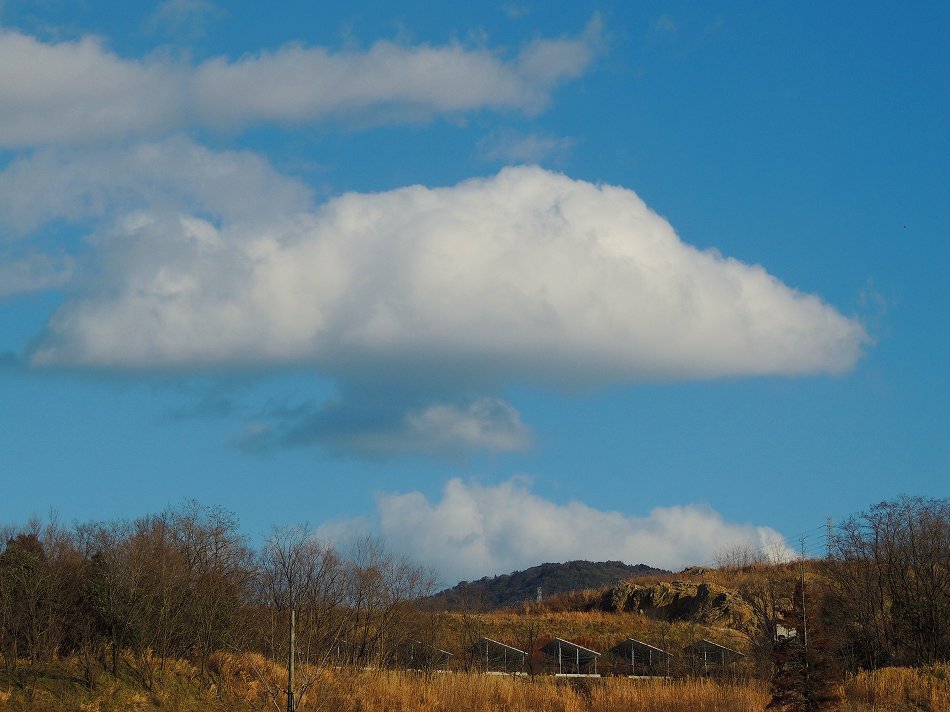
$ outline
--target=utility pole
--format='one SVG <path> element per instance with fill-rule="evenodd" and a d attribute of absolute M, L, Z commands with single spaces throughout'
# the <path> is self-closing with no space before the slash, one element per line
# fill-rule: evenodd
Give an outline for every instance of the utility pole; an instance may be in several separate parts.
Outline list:
<path fill-rule="evenodd" d="M 287 700 L 287 712 L 295 712 L 296 709 L 294 697 L 294 676 L 295 654 L 295 608 L 292 603 L 290 609 L 289 634 L 288 667 Z"/>
<path fill-rule="evenodd" d="M 826 559 L 830 560 L 832 557 L 833 523 L 832 517 L 828 516 L 826 519 Z"/>
<path fill-rule="evenodd" d="M 807 627 L 806 604 L 805 581 L 805 536 L 803 533 L 800 538 L 801 553 L 800 566 L 800 576 L 802 619 L 802 630 L 803 662 L 805 671 L 806 683 L 806 687 L 809 687 L 808 682 L 810 676 L 807 653 Z"/>

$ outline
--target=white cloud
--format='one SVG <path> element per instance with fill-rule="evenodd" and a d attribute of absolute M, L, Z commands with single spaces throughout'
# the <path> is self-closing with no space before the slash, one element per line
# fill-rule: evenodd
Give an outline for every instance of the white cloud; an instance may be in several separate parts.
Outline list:
<path fill-rule="evenodd" d="M 185 76 L 177 67 L 153 62 L 124 60 L 107 51 L 98 38 L 86 37 L 79 41 L 48 44 L 14 31 L 0 30 L 0 115 L 0 146 L 15 148 L 47 143 L 105 139 L 130 134 L 147 134 L 165 130 L 181 122 L 184 113 Z"/>
<path fill-rule="evenodd" d="M 315 208 L 307 187 L 278 173 L 255 153 L 210 151 L 181 136 L 161 141 L 106 148 L 44 149 L 12 161 L 0 175 L 0 222 L 10 234 L 28 234 L 58 220 L 78 221 L 91 231 L 78 269 L 71 258 L 6 258 L 4 294 L 59 286 L 70 275 L 71 290 L 34 346 L 32 365 L 188 372 L 225 368 L 309 368 L 338 382 L 339 396 L 319 405 L 259 414 L 260 427 L 237 441 L 245 450 L 303 444 L 376 458 L 413 452 L 461 458 L 475 451 L 517 451 L 530 447 L 533 435 L 514 408 L 497 397 L 510 382 L 567 389 L 647 380 L 844 371 L 861 355 L 864 329 L 813 296 L 797 293 L 759 268 L 691 248 L 630 190 L 578 181 L 539 168 L 521 167 L 446 188 L 414 186 L 379 194 L 346 194 Z"/>
<path fill-rule="evenodd" d="M 100 289 L 80 294 L 57 311 L 33 356 L 33 364 L 141 369 L 307 365 L 344 381 L 400 380 L 474 387 L 481 395 L 512 379 L 567 387 L 656 379 L 840 372 L 852 367 L 867 336 L 861 326 L 814 297 L 790 289 L 761 268 L 682 244 L 670 226 L 629 190 L 577 181 L 537 168 L 524 167 L 438 189 L 414 186 L 379 194 L 346 194 L 311 212 L 253 221 L 240 211 L 241 199 L 259 200 L 276 178 L 259 166 L 260 182 L 226 171 L 204 200 L 211 205 L 219 194 L 228 196 L 222 220 L 146 206 L 134 213 L 116 216 L 99 240 L 104 255 Z M 241 163 L 243 155 L 225 154 L 223 162 Z M 209 153 L 206 168 L 213 171 L 217 160 Z"/>
<path fill-rule="evenodd" d="M 422 450 L 427 447 L 439 451 L 456 452 L 462 449 L 504 451 L 513 451 L 526 449 L 530 445 L 531 435 L 520 419 L 519 413 L 509 404 L 494 398 L 480 398 L 464 408 L 443 404 L 431 405 L 420 412 L 410 413 L 407 418 L 413 450 Z"/>
<path fill-rule="evenodd" d="M 496 131 L 479 142 L 477 148 L 483 160 L 492 162 L 515 163 L 539 163 L 550 158 L 556 160 L 564 157 L 575 146 L 575 140 L 568 137 L 560 137 L 532 132 L 523 135 L 512 131 Z"/>
<path fill-rule="evenodd" d="M 600 24 L 596 19 L 580 39 L 538 40 L 527 46 L 508 63 L 490 49 L 470 49 L 458 44 L 406 46 L 387 41 L 376 42 L 367 50 L 330 53 L 327 49 L 288 45 L 274 53 L 265 52 L 235 61 L 219 58 L 203 63 L 195 73 L 193 90 L 198 114 L 208 125 L 230 126 L 261 121 L 301 122 L 334 115 L 350 115 L 377 109 L 391 115 L 425 119 L 440 113 L 456 113 L 485 108 L 517 110 L 534 113 L 546 107 L 551 89 L 564 80 L 576 78 L 588 68 L 597 51 Z"/>
<path fill-rule="evenodd" d="M 234 60 L 219 56 L 194 66 L 164 58 L 126 59 L 108 50 L 98 38 L 50 44 L 12 30 L 0 31 L 0 147 L 14 148 L 88 141 L 110 141 L 127 136 L 153 136 L 190 126 L 243 127 L 261 122 L 308 122 L 355 115 L 380 120 L 388 118 L 415 119 L 488 108 L 534 113 L 546 107 L 551 90 L 560 82 L 577 77 L 590 66 L 600 43 L 600 22 L 596 17 L 581 37 L 533 41 L 510 60 L 487 48 L 468 48 L 459 44 L 410 46 L 387 41 L 377 42 L 364 51 L 338 51 L 294 44 Z M 207 3 L 181 2 L 162 5 L 173 20 L 208 11 Z"/>
<path fill-rule="evenodd" d="M 446 484 L 440 501 L 431 502 L 420 492 L 377 495 L 380 534 L 393 546 L 440 571 L 447 583 L 518 570 L 546 562 L 560 562 L 577 559 L 618 560 L 633 564 L 640 563 L 676 570 L 691 564 L 709 563 L 725 548 L 740 546 L 792 555 L 780 534 L 769 527 L 726 522 L 721 515 L 706 506 L 690 505 L 654 509 L 646 516 L 630 516 L 617 511 L 598 510 L 580 502 L 559 504 L 534 494 L 525 480 L 517 478 L 493 486 L 453 479 Z M 346 532 L 348 527 L 338 523 L 335 532 Z"/>

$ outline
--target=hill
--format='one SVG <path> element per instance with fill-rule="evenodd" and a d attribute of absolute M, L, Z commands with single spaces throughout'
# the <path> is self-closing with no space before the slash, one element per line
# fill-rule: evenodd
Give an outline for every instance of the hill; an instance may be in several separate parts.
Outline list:
<path fill-rule="evenodd" d="M 464 581 L 435 595 L 430 599 L 437 607 L 447 610 L 471 609 L 478 610 L 493 610 L 536 600 L 539 587 L 543 597 L 575 591 L 600 588 L 638 577 L 670 573 L 644 564 L 631 565 L 618 561 L 594 562 L 577 560 L 564 563 L 546 563 L 520 571 L 469 582 Z"/>

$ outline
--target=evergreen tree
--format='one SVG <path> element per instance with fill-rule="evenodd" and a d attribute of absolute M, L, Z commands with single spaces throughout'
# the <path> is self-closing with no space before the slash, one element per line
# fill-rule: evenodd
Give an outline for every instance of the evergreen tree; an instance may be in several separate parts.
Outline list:
<path fill-rule="evenodd" d="M 772 699 L 766 708 L 793 712 L 814 712 L 835 708 L 839 701 L 837 686 L 839 679 L 838 669 L 830 652 L 831 644 L 819 624 L 818 607 L 801 579 L 797 584 L 789 606 L 782 610 L 778 622 L 779 626 L 774 651 L 775 672 L 771 684 Z"/>

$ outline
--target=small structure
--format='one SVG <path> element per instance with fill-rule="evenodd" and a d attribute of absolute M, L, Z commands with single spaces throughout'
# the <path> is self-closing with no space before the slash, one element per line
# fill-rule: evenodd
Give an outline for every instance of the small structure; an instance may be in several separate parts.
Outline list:
<path fill-rule="evenodd" d="M 443 670 L 447 668 L 450 660 L 454 654 L 418 640 L 411 640 L 399 647 L 397 651 L 397 660 L 402 667 L 411 670 Z"/>
<path fill-rule="evenodd" d="M 743 653 L 705 639 L 701 639 L 685 646 L 684 652 L 694 660 L 702 663 L 704 671 L 711 665 L 723 668 L 728 664 L 745 657 Z"/>
<path fill-rule="evenodd" d="M 631 677 L 652 676 L 662 675 L 668 677 L 670 676 L 670 665 L 673 654 L 632 638 L 628 638 L 611 648 L 610 652 L 628 663 Z"/>
<path fill-rule="evenodd" d="M 597 671 L 597 661 L 601 654 L 585 647 L 560 638 L 554 638 L 541 648 L 542 652 L 554 659 L 556 666 L 556 676 L 566 676 L 600 677 Z"/>
<path fill-rule="evenodd" d="M 519 674 L 523 672 L 527 656 L 527 652 L 483 636 L 481 639 L 472 646 L 471 650 L 480 666 L 484 665 L 485 672 L 513 674 Z"/>

